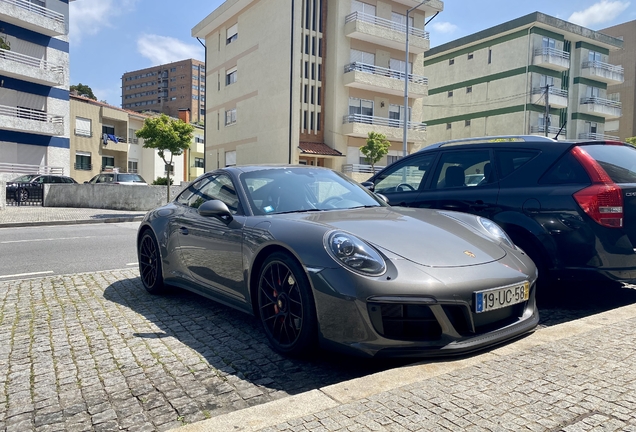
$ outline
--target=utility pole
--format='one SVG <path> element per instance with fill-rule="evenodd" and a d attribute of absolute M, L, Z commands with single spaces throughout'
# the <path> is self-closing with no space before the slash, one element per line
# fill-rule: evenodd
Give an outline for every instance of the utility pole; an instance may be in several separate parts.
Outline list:
<path fill-rule="evenodd" d="M 549 88 L 553 85 L 549 84 L 546 84 L 545 89 L 545 110 L 544 127 L 545 137 L 548 137 L 549 127 L 550 123 L 549 104 Z"/>

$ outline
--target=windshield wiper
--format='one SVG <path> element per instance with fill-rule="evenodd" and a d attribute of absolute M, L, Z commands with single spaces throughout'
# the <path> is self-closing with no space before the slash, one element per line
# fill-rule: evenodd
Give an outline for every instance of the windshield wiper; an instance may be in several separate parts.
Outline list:
<path fill-rule="evenodd" d="M 362 205 L 360 206 L 350 207 L 346 209 L 351 209 L 366 208 L 370 208 L 383 207 L 380 205 Z"/>
<path fill-rule="evenodd" d="M 324 211 L 323 209 L 315 208 L 313 209 L 305 209 L 293 210 L 282 212 L 274 213 L 277 214 L 284 214 L 295 213 L 314 212 L 319 212 Z"/>

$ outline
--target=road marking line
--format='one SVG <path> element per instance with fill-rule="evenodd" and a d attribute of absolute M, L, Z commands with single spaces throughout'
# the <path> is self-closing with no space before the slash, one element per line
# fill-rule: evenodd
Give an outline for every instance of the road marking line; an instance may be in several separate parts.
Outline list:
<path fill-rule="evenodd" d="M 19 274 L 9 275 L 4 275 L 0 276 L 0 278 L 22 277 L 26 276 L 30 276 L 46 274 L 50 274 L 55 273 L 52 271 L 45 271 L 41 272 L 36 272 Z"/>
<path fill-rule="evenodd" d="M 98 236 L 82 236 L 80 237 L 69 237 L 61 238 L 39 239 L 33 239 L 10 241 L 4 241 L 0 242 L 0 244 L 20 243 L 29 242 L 51 241 L 63 240 L 80 239 L 86 239 L 95 238 Z"/>

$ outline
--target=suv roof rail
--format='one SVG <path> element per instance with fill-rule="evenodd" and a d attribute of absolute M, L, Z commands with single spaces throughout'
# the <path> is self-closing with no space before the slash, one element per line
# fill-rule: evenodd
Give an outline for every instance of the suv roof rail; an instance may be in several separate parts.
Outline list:
<path fill-rule="evenodd" d="M 496 136 L 473 137 L 450 140 L 437 143 L 436 147 L 439 147 L 453 145 L 474 144 L 478 143 L 501 142 L 521 142 L 532 141 L 553 142 L 557 142 L 557 140 L 551 138 L 535 135 L 498 135 Z"/>

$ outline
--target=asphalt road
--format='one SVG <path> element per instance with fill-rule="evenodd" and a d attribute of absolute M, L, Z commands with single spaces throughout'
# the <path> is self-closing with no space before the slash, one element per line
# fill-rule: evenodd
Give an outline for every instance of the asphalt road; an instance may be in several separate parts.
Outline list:
<path fill-rule="evenodd" d="M 15 280 L 40 276 L 70 274 L 135 267 L 137 266 L 135 239 L 139 222 L 51 226 L 15 228 L 0 228 L 0 281 Z"/>

